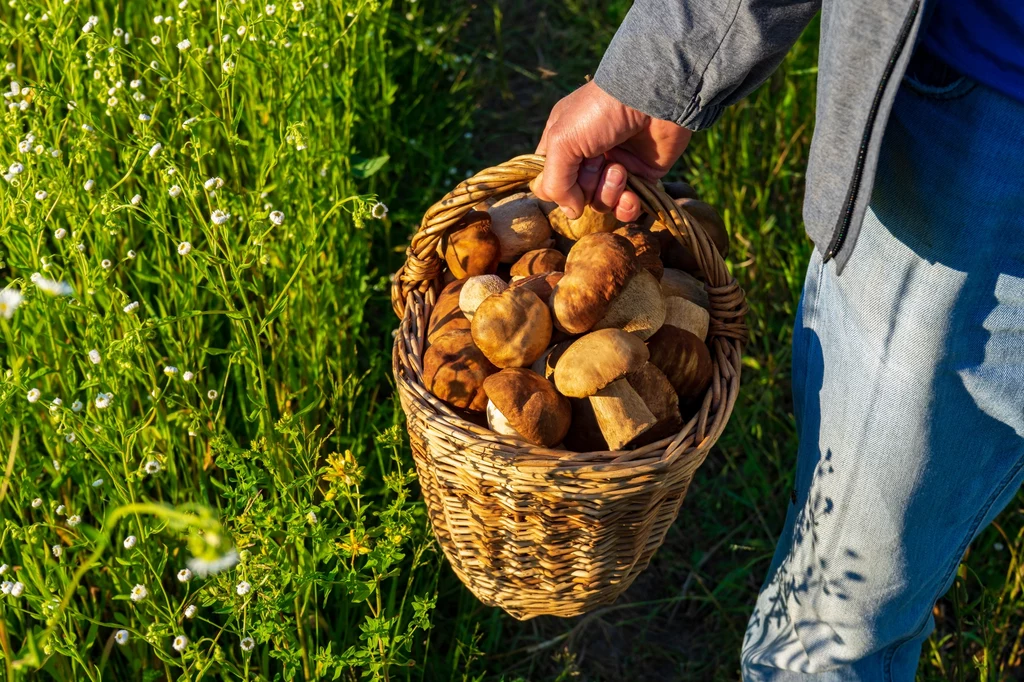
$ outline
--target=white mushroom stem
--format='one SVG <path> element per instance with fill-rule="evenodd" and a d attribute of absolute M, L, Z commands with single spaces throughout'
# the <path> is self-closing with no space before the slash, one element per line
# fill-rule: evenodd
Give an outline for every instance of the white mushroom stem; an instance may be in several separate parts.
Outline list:
<path fill-rule="evenodd" d="M 666 314 L 664 324 L 674 326 L 692 333 L 700 339 L 705 340 L 708 332 L 710 319 L 709 312 L 698 304 L 681 297 L 665 297 Z"/>
<path fill-rule="evenodd" d="M 620 379 L 613 382 L 589 398 L 599 427 L 610 449 L 619 450 L 637 437 L 657 424 L 657 419 L 639 395 L 625 379 Z"/>
<path fill-rule="evenodd" d="M 644 340 L 650 338 L 664 323 L 666 311 L 659 282 L 648 270 L 640 269 L 626 285 L 618 297 L 614 299 L 608 307 L 603 319 L 594 325 L 593 329 L 617 328 L 635 334 Z"/>
<path fill-rule="evenodd" d="M 513 428 L 507 419 L 494 404 L 489 399 L 486 408 L 487 423 L 490 429 L 498 434 L 521 438 L 522 437 L 517 430 Z"/>

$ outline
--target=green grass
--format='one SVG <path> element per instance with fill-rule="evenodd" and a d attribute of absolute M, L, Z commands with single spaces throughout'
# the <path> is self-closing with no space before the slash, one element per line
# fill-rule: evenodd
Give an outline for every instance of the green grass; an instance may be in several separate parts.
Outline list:
<path fill-rule="evenodd" d="M 0 168 L 21 162 L 23 171 L 0 185 L 0 288 L 24 293 L 24 303 L 0 325 L 0 561 L 25 592 L 0 598 L 0 680 L 392 679 L 397 680 L 736 680 L 738 647 L 788 502 L 796 446 L 789 397 L 789 336 L 809 246 L 799 221 L 804 166 L 812 129 L 816 32 L 811 29 L 770 82 L 695 140 L 678 171 L 725 214 L 735 244 L 731 264 L 751 300 L 751 335 L 741 400 L 724 437 L 699 473 L 676 525 L 650 568 L 616 606 L 583 619 L 518 622 L 479 604 L 451 575 L 429 533 L 390 376 L 391 329 L 388 281 L 423 210 L 468 172 L 532 150 L 551 104 L 591 73 L 628 4 L 561 3 L 307 2 L 301 12 L 281 1 L 271 16 L 260 3 L 72 3 L 18 1 L 0 8 L 5 92 L 14 80 L 31 90 L 2 100 L 28 107 L 0 113 Z M 955 588 L 937 607 L 939 629 L 925 648 L 921 680 L 1011 680 L 1024 642 L 1020 566 L 1024 529 L 1019 498 L 975 544 Z M 241 554 L 235 567 L 182 584 L 175 576 L 190 559 L 222 557 L 233 547 Z M 50 296 L 31 279 L 33 273 L 71 285 L 70 296 Z M 128 598 L 137 583 L 149 592 L 142 602 Z M 171 648 L 177 634 L 190 640 L 183 654 Z M 217 176 L 225 183 L 211 195 L 203 183 Z M 99 392 L 114 394 L 108 408 L 95 406 Z M 210 220 L 217 209 L 233 215 L 222 225 Z M 119 628 L 130 632 L 124 647 L 112 639 Z M 382 220 L 371 212 L 378 202 L 390 209 Z"/>

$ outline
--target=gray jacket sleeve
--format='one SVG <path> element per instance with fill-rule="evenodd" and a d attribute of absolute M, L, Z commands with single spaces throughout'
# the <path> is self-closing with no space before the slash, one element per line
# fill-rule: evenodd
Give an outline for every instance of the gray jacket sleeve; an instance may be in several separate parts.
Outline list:
<path fill-rule="evenodd" d="M 656 118 L 673 121 L 692 130 L 699 130 L 710 126 L 727 106 L 743 98 L 769 77 L 820 7 L 820 0 L 636 0 L 604 55 L 595 76 L 595 81 L 600 88 L 625 104 Z"/>

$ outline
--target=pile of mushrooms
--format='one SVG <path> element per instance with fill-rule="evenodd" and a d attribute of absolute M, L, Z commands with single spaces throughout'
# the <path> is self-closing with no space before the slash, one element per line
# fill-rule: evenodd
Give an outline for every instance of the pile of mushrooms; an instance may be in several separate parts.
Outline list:
<path fill-rule="evenodd" d="M 570 220 L 555 206 L 541 202 L 530 193 L 520 193 L 470 211 L 445 237 L 437 248 L 446 265 L 446 285 L 436 298 L 428 322 L 422 373 L 423 384 L 435 397 L 498 434 L 546 448 L 563 448 L 584 451 L 629 449 L 673 435 L 697 411 L 712 378 L 713 366 L 707 343 L 710 317 L 708 296 L 693 254 L 673 237 L 666 226 L 651 218 L 626 225 L 589 207 L 578 220 Z M 729 239 L 723 221 L 715 209 L 699 200 L 686 183 L 665 183 L 665 190 L 703 227 L 724 258 Z"/>

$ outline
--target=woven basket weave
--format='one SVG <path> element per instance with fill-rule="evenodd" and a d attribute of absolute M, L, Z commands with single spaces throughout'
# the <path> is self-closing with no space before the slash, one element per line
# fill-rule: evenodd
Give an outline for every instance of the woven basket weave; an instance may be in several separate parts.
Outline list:
<path fill-rule="evenodd" d="M 394 347 L 393 370 L 407 425 L 418 475 L 436 538 L 459 578 L 485 604 L 498 606 L 522 621 L 539 615 L 576 616 L 615 600 L 646 567 L 678 513 L 692 477 L 725 427 L 739 391 L 742 346 L 746 339 L 744 295 L 701 226 L 652 183 L 631 175 L 627 184 L 641 199 L 643 211 L 658 217 L 695 256 L 704 277 L 710 300 L 709 344 L 714 365 L 713 379 L 698 413 L 675 436 L 626 452 L 581 452 L 546 449 L 490 431 L 467 420 L 426 390 L 421 380 L 427 321 L 442 284 L 442 264 L 437 248 L 445 232 L 481 201 L 523 191 L 543 168 L 543 156 L 521 156 L 467 179 L 427 211 L 392 285 L 392 304 L 401 322 Z"/>

